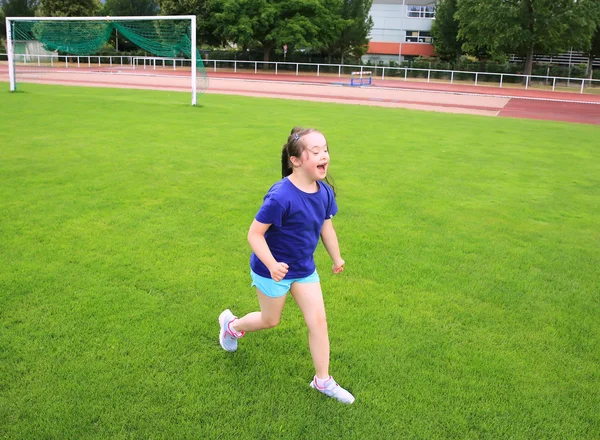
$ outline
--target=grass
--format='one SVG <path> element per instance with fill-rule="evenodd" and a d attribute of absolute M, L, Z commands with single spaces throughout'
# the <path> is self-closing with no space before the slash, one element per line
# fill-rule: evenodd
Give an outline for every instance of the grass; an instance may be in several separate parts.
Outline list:
<path fill-rule="evenodd" d="M 600 437 L 600 298 L 600 211 L 599 126 L 433 113 L 395 109 L 215 95 L 203 95 L 197 108 L 190 107 L 185 93 L 23 85 L 21 93 L 2 92 L 0 132 L 0 438 L 237 438 L 591 439 Z M 257 301 L 249 283 L 247 230 L 267 188 L 279 178 L 279 149 L 295 124 L 319 127 L 329 139 L 340 210 L 334 221 L 347 267 L 340 277 L 329 274 L 330 261 L 321 245 L 316 255 L 326 299 L 332 347 L 332 374 L 358 398 L 348 407 L 317 394 L 307 386 L 313 373 L 302 317 L 290 298 L 279 328 L 245 336 L 235 354 L 224 353 L 217 343 L 218 315 L 226 307 L 241 315 L 256 309 Z"/>

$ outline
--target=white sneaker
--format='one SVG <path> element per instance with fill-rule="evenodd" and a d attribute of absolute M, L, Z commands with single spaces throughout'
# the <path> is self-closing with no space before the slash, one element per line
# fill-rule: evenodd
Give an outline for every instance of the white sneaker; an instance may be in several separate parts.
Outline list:
<path fill-rule="evenodd" d="M 237 350 L 238 342 L 239 337 L 243 336 L 243 332 L 239 333 L 234 332 L 230 327 L 232 321 L 238 318 L 233 315 L 231 311 L 228 309 L 221 313 L 219 317 L 220 329 L 219 342 L 223 349 L 229 352 L 233 352 Z"/>
<path fill-rule="evenodd" d="M 351 404 L 355 401 L 355 397 L 349 392 L 343 388 L 330 376 L 329 380 L 326 381 L 323 386 L 318 386 L 316 375 L 310 384 L 311 388 L 315 389 L 328 396 L 334 398 L 343 403 L 347 404 Z"/>

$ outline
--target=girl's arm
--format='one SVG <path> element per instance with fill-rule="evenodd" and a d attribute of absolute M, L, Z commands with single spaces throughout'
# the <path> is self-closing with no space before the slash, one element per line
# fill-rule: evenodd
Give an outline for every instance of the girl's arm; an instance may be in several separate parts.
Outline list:
<path fill-rule="evenodd" d="M 331 219 L 324 220 L 324 223 L 321 232 L 321 238 L 326 249 L 333 261 L 333 268 L 332 266 L 333 273 L 339 273 L 344 270 L 344 266 L 345 262 L 342 258 L 341 255 L 337 236 Z"/>
<path fill-rule="evenodd" d="M 254 253 L 267 268 L 269 271 L 273 280 L 277 282 L 281 281 L 285 276 L 288 271 L 289 266 L 283 262 L 277 262 L 273 256 L 267 244 L 264 236 L 266 232 L 271 225 L 260 223 L 255 219 L 251 225 L 248 234 L 248 240 L 252 250 Z"/>

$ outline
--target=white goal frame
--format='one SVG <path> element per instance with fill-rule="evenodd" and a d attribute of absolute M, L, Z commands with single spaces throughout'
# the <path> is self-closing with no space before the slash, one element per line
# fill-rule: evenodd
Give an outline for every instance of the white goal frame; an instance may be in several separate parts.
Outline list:
<path fill-rule="evenodd" d="M 6 17 L 7 52 L 9 68 L 10 91 L 16 91 L 16 76 L 12 35 L 12 23 L 19 21 L 106 21 L 119 20 L 123 21 L 174 20 L 184 20 L 189 19 L 191 23 L 191 82 L 192 104 L 194 107 L 197 103 L 197 82 L 196 78 L 197 70 L 196 24 L 196 15 L 182 15 L 180 16 L 134 16 L 80 17 Z"/>

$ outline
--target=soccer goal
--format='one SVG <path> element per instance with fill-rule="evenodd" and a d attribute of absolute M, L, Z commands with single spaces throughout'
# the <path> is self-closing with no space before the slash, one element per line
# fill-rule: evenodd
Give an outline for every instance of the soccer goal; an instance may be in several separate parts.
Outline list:
<path fill-rule="evenodd" d="M 132 57 L 113 57 L 103 56 L 98 54 L 114 33 L 124 38 L 149 54 L 171 62 L 172 66 L 180 66 L 176 72 L 182 78 L 189 75 L 193 106 L 197 104 L 197 93 L 202 92 L 208 88 L 209 83 L 205 67 L 196 45 L 196 15 L 187 16 L 142 16 L 118 17 L 6 17 L 7 41 L 7 50 L 9 69 L 10 91 L 16 91 L 18 82 L 23 82 L 27 77 L 53 72 L 60 68 L 64 72 L 110 73 L 115 74 L 121 73 L 128 68 L 132 68 Z M 113 65 L 114 58 L 120 58 L 121 66 Z"/>

